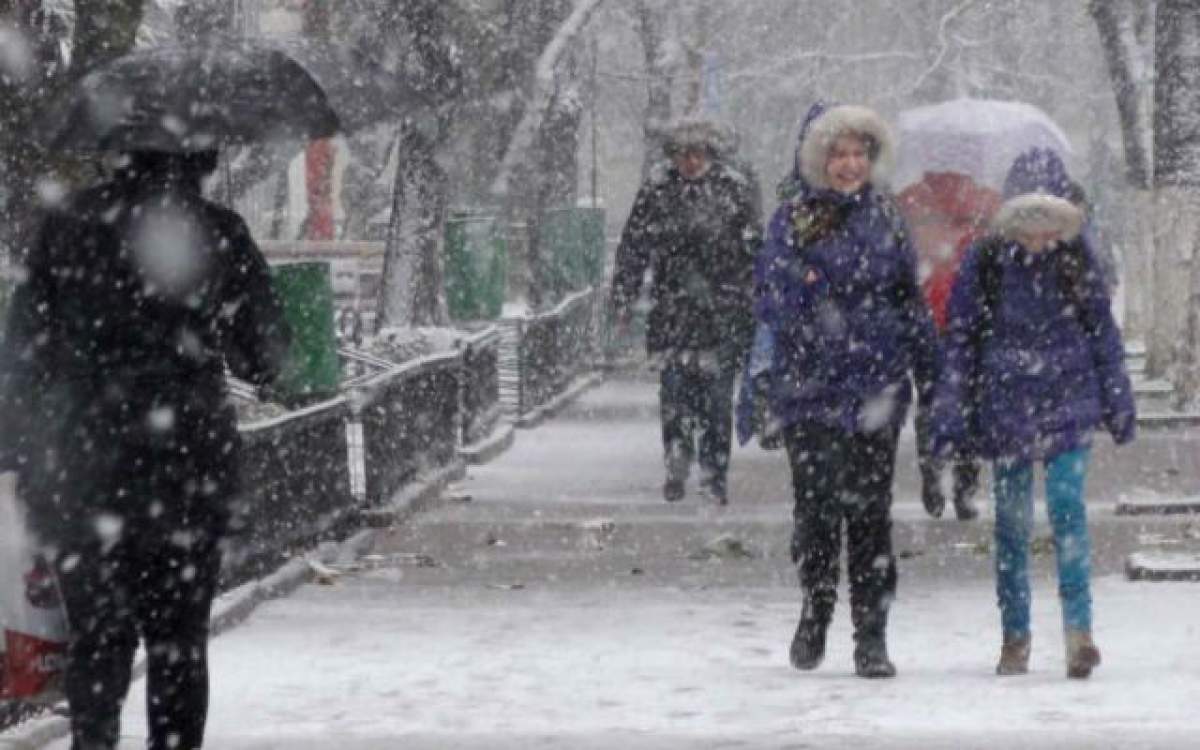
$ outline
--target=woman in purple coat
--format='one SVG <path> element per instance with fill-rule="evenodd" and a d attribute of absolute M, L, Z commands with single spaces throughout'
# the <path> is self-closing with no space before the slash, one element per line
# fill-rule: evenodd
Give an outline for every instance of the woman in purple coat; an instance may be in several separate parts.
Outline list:
<path fill-rule="evenodd" d="M 1025 674 L 1031 646 L 1028 554 L 1032 524 L 1033 463 L 1040 460 L 1046 467 L 1046 495 L 1055 544 L 1065 634 L 1067 675 L 1085 679 L 1101 660 L 1092 638 L 1092 604 L 1090 592 L 1090 546 L 1083 495 L 1093 433 L 1103 426 L 1119 445 L 1134 439 L 1135 409 L 1120 334 L 1113 319 L 1102 273 L 1084 232 L 1082 211 L 1067 199 L 1071 184 L 1062 160 L 1051 150 L 1032 149 L 1014 161 L 1004 187 L 1005 202 L 994 218 L 989 234 L 969 250 L 951 295 L 944 367 L 936 391 L 933 434 L 934 450 L 965 449 L 994 461 L 996 575 L 1003 636 L 998 674 Z"/>
<path fill-rule="evenodd" d="M 884 641 L 888 610 L 896 588 L 896 566 L 891 544 L 891 491 L 898 434 L 912 398 L 911 378 L 915 374 L 925 403 L 932 392 L 936 355 L 933 324 L 917 284 L 916 258 L 893 200 L 879 186 L 892 146 L 888 128 L 875 112 L 863 107 L 816 105 L 805 121 L 797 154 L 795 188 L 775 212 L 757 267 L 758 296 L 755 314 L 775 343 L 766 377 L 770 414 L 781 426 L 791 468 L 795 502 L 792 551 L 805 601 L 789 656 L 794 667 L 808 671 L 820 665 L 835 604 L 843 526 L 845 530 L 856 673 L 869 679 L 895 675 Z"/>

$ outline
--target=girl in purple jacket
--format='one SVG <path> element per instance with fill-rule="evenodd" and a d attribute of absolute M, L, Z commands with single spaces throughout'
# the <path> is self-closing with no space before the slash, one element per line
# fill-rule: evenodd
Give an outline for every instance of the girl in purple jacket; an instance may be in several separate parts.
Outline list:
<path fill-rule="evenodd" d="M 994 461 L 996 575 L 1003 639 L 997 674 L 1025 674 L 1031 646 L 1028 558 L 1032 525 L 1033 463 L 1045 464 L 1047 501 L 1054 538 L 1065 635 L 1067 676 L 1085 679 L 1100 662 L 1100 653 L 1093 641 L 1090 584 L 1090 543 L 1083 496 L 1093 433 L 1103 426 L 1120 445 L 1135 437 L 1135 409 L 1120 334 L 1112 316 L 1104 279 L 1083 229 L 1084 215 L 1067 198 L 1071 183 L 1061 159 L 1051 150 L 1033 149 L 1015 160 L 1004 186 L 1005 202 L 994 219 L 988 236 L 969 249 L 949 302 L 949 328 L 934 406 L 933 450 L 943 453 L 962 448 Z"/>

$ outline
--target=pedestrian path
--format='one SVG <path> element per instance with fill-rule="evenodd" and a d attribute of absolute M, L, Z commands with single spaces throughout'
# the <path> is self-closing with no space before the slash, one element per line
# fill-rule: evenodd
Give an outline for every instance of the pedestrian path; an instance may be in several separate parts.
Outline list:
<path fill-rule="evenodd" d="M 1200 690 L 1200 603 L 1194 583 L 1126 581 L 1121 571 L 1125 553 L 1146 520 L 1117 516 L 1108 500 L 1093 507 L 1099 575 L 1095 585 L 1097 637 L 1106 661 L 1088 683 L 1065 680 L 1050 554 L 1034 554 L 1034 649 L 1030 676 L 1001 679 L 991 673 L 999 644 L 991 585 L 988 524 L 926 519 L 917 499 L 911 440 L 901 450 L 896 508 L 901 580 L 889 640 L 900 675 L 895 681 L 865 681 L 852 676 L 850 627 L 843 602 L 836 615 L 825 665 L 811 674 L 790 669 L 786 653 L 798 613 L 798 593 L 786 554 L 790 517 L 785 457 L 751 448 L 735 453 L 730 508 L 720 509 L 692 495 L 679 504 L 662 503 L 655 388 L 651 383 L 617 381 L 604 383 L 552 422 L 520 434 L 512 450 L 490 465 L 474 468 L 446 503 L 386 536 L 358 566 L 348 566 L 328 585 L 313 584 L 257 610 L 247 622 L 212 643 L 212 699 L 207 747 L 237 750 L 516 748 L 667 750 L 702 748 L 1175 748 L 1192 746 L 1200 732 L 1195 702 Z M 144 697 L 138 684 L 125 710 L 122 749 L 143 747 Z M 1121 479 L 1098 467 L 1099 481 L 1118 486 Z M 1120 486 L 1098 493 L 1116 498 Z"/>

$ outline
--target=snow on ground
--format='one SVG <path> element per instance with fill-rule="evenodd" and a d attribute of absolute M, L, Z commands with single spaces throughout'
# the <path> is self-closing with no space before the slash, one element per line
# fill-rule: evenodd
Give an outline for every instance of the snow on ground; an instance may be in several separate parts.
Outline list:
<path fill-rule="evenodd" d="M 1128 545 L 1149 522 L 1117 518 L 1106 505 L 1092 510 L 1097 537 L 1096 634 L 1105 662 L 1086 683 L 1066 680 L 1049 555 L 1034 555 L 1034 646 L 1031 675 L 1001 679 L 992 674 L 1000 640 L 986 548 L 988 524 L 925 519 L 915 498 L 911 445 L 902 450 L 897 501 L 897 548 L 906 550 L 889 636 L 898 679 L 868 682 L 852 675 L 850 627 L 843 595 L 831 634 L 826 662 L 816 673 L 797 673 L 786 661 L 799 606 L 785 549 L 790 515 L 784 457 L 749 448 L 735 455 L 732 507 L 723 512 L 694 498 L 668 506 L 657 497 L 661 476 L 652 383 L 607 382 L 561 418 L 519 435 L 517 445 L 494 464 L 474 469 L 460 489 L 474 499 L 424 514 L 379 542 L 379 565 L 348 574 L 331 586 L 310 585 L 255 612 L 248 622 L 212 643 L 213 684 L 208 747 L 241 750 L 508 748 L 667 750 L 702 748 L 1134 748 L 1184 748 L 1200 744 L 1200 583 L 1129 583 L 1118 572 Z M 688 550 L 722 533 L 739 534 L 758 555 L 750 559 L 695 560 Z M 143 746 L 144 696 L 138 682 L 125 711 L 123 749 Z M 1110 495 L 1120 489 L 1121 467 L 1099 464 L 1096 480 Z M 422 554 L 438 562 L 433 568 L 413 564 Z"/>
<path fill-rule="evenodd" d="M 794 591 L 779 589 L 716 592 L 661 590 L 616 596 L 602 590 L 578 593 L 413 591 L 384 571 L 333 588 L 308 587 L 292 598 L 263 607 L 248 624 L 213 643 L 214 684 L 208 746 L 216 748 L 317 748 L 573 747 L 586 738 L 595 747 L 817 747 L 867 746 L 1177 748 L 1185 738 L 1200 739 L 1200 721 L 1195 712 L 1200 676 L 1196 657 L 1200 600 L 1188 584 L 1131 584 L 1112 578 L 1097 582 L 1101 618 L 1096 633 L 1106 661 L 1090 682 L 1065 680 L 1052 591 L 1039 589 L 1032 674 L 1003 680 L 991 674 L 997 649 L 993 598 L 983 587 L 907 593 L 896 605 L 890 643 L 901 674 L 894 682 L 868 682 L 852 676 L 849 629 L 844 609 L 836 619 L 826 663 L 815 673 L 799 673 L 787 666 L 786 649 L 797 616 Z M 139 747 L 143 714 L 137 689 L 125 716 L 126 748 Z"/>

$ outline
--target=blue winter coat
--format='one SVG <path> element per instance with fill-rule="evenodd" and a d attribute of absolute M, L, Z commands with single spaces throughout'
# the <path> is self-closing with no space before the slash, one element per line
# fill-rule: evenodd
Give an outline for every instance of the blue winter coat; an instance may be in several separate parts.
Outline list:
<path fill-rule="evenodd" d="M 1041 459 L 1090 444 L 1093 430 L 1104 425 L 1118 444 L 1133 440 L 1135 429 L 1135 408 L 1130 381 L 1124 366 L 1124 348 L 1110 308 L 1102 275 L 1086 234 L 1072 239 L 1084 265 L 1075 294 L 1068 293 L 1057 252 L 1066 252 L 1062 245 L 1033 253 L 1016 242 L 985 238 L 968 250 L 949 301 L 944 364 L 936 391 L 933 431 L 935 450 L 952 444 L 986 458 Z M 1006 197 L 1036 193 L 1062 196 L 1058 186 L 1065 184 L 1065 169 L 1053 151 L 1027 154 L 1016 161 L 1006 186 Z M 991 334 L 980 339 L 978 335 L 988 298 L 983 289 L 981 267 L 984 262 L 995 262 Z M 981 262 L 980 246 L 993 242 L 994 260 Z"/>
<path fill-rule="evenodd" d="M 916 257 L 891 198 L 868 187 L 854 195 L 808 190 L 781 204 L 774 215 L 755 271 L 759 294 L 755 314 L 775 340 L 768 397 L 773 416 L 785 426 L 811 421 L 850 432 L 869 432 L 888 427 L 899 429 L 912 399 L 910 373 L 915 374 L 923 396 L 931 396 L 937 365 L 937 342 L 932 321 L 917 284 Z M 805 202 L 820 201 L 845 212 L 840 229 L 804 246 L 796 247 L 795 221 Z"/>

